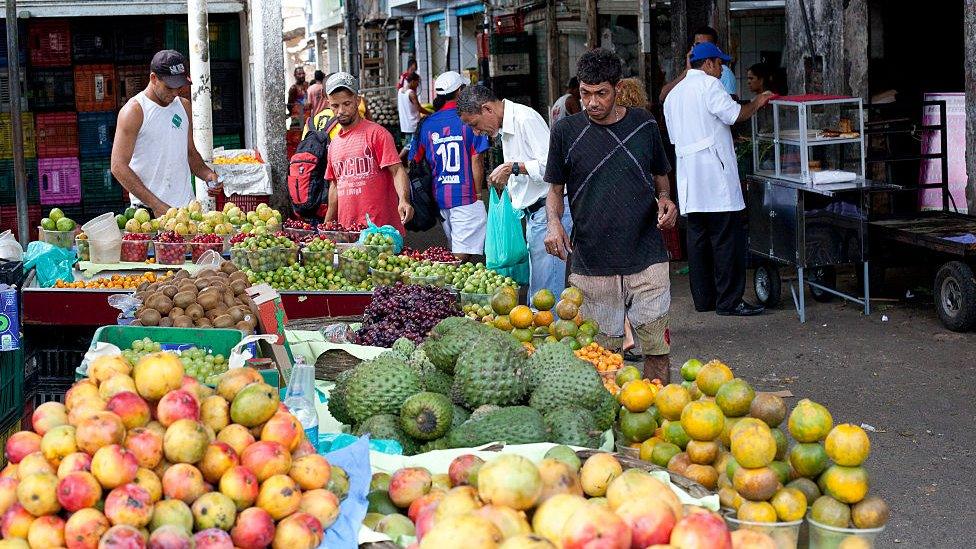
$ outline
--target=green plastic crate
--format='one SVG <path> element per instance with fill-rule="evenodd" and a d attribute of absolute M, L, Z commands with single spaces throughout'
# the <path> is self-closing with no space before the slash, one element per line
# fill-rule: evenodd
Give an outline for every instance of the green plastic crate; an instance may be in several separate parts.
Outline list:
<path fill-rule="evenodd" d="M 0 202 L 7 203 L 15 202 L 16 197 L 13 168 L 13 160 L 0 160 Z M 39 190 L 37 168 L 37 159 L 25 159 L 25 170 L 27 178 L 28 204 L 39 204 L 40 195 Z"/>
<path fill-rule="evenodd" d="M 0 352 L 0 425 L 5 425 L 14 417 L 19 418 L 23 412 L 24 398 L 24 379 L 25 361 L 23 349 L 18 349 L 13 351 Z"/>
<path fill-rule="evenodd" d="M 237 19 L 223 21 L 212 21 L 208 22 L 209 38 L 209 52 L 211 60 L 224 61 L 241 60 L 240 24 Z M 180 20 L 170 19 L 165 22 L 164 29 L 164 47 L 168 49 L 174 49 L 186 55 L 189 49 L 188 42 L 188 24 L 185 18 Z"/>
<path fill-rule="evenodd" d="M 10 419 L 0 424 L 0 448 L 5 447 L 6 443 L 10 436 L 21 430 L 22 424 L 22 419 L 18 416 Z M 6 452 L 0 452 L 0 469 L 6 467 L 7 463 Z"/>
<path fill-rule="evenodd" d="M 223 147 L 226 149 L 239 149 L 243 148 L 243 141 L 241 138 L 240 134 L 228 134 L 224 135 L 213 135 L 213 148 Z"/>

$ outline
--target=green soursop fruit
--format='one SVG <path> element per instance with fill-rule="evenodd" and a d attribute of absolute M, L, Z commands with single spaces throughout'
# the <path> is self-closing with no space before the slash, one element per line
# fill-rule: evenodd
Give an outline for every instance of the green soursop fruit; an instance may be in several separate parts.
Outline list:
<path fill-rule="evenodd" d="M 446 438 L 451 448 L 472 447 L 494 442 L 502 442 L 510 444 L 518 444 L 548 441 L 548 432 L 542 415 L 535 409 L 524 406 L 514 406 L 493 410 L 476 419 L 470 419 L 457 428 L 450 431 Z"/>
<path fill-rule="evenodd" d="M 436 369 L 436 367 L 429 359 L 425 351 L 425 344 L 421 344 L 412 352 L 407 360 L 408 364 L 420 373 L 430 370 Z"/>
<path fill-rule="evenodd" d="M 458 427 L 470 418 L 470 414 L 467 410 L 460 406 L 456 404 L 452 404 L 453 412 L 451 425 L 449 430 L 452 430 Z"/>
<path fill-rule="evenodd" d="M 455 364 L 462 353 L 487 334 L 495 330 L 473 320 L 463 317 L 449 317 L 438 324 L 432 331 L 432 335 L 425 343 L 425 353 L 434 365 L 444 372 L 450 374 L 454 373 Z M 444 323 L 448 323 L 446 327 L 441 330 L 437 329 Z"/>
<path fill-rule="evenodd" d="M 446 395 L 433 392 L 422 392 L 411 396 L 404 403 L 401 409 L 400 416 L 401 427 L 408 435 L 421 440 L 433 440 L 441 437 L 446 434 L 452 424 L 453 414 L 453 405 Z"/>
<path fill-rule="evenodd" d="M 526 389 L 524 379 L 526 352 L 525 348 L 509 335 L 494 329 L 494 335 L 482 337 L 460 355 L 455 366 L 454 386 L 458 391 L 466 407 L 472 409 L 485 404 L 493 404 L 502 406 L 518 404 L 524 398 Z"/>
<path fill-rule="evenodd" d="M 381 414 L 399 414 L 402 404 L 408 397 L 421 391 L 419 378 L 416 372 L 403 361 L 388 357 L 379 357 L 371 361 L 365 362 L 356 368 L 347 382 L 344 403 L 354 423 L 360 423 L 373 416 Z"/>
<path fill-rule="evenodd" d="M 438 370 L 434 370 L 419 374 L 419 378 L 422 390 L 430 392 L 439 393 L 445 395 L 450 395 L 453 383 L 452 377 Z"/>
<path fill-rule="evenodd" d="M 618 413 L 620 409 L 620 405 L 614 396 L 608 391 L 604 391 L 605 394 L 601 397 L 600 402 L 597 407 L 593 410 L 593 416 L 597 428 L 601 431 L 605 431 L 611 428 L 617 418 Z"/>
<path fill-rule="evenodd" d="M 419 445 L 401 428 L 399 416 L 391 414 L 381 414 L 369 418 L 355 428 L 353 432 L 358 437 L 369 434 L 371 439 L 378 440 L 394 440 L 400 443 L 405 455 L 411 455 L 416 453 Z"/>
<path fill-rule="evenodd" d="M 500 406 L 488 404 L 480 406 L 472 411 L 470 415 L 469 419 L 475 420 L 479 420 L 485 416 L 489 413 L 501 408 Z"/>
<path fill-rule="evenodd" d="M 590 411 L 574 406 L 563 406 L 555 409 L 545 414 L 544 419 L 550 434 L 550 442 L 567 445 L 594 448 L 599 448 L 601 431 L 597 427 L 595 419 Z"/>
<path fill-rule="evenodd" d="M 401 337 L 393 342 L 392 350 L 406 358 L 409 358 L 416 348 L 415 342 L 405 337 Z"/>
<path fill-rule="evenodd" d="M 557 366 L 565 365 L 578 360 L 572 349 L 567 345 L 560 343 L 549 343 L 541 346 L 528 358 L 526 365 L 526 379 L 528 387 L 530 391 L 534 390 L 538 385 L 541 374 L 550 370 Z"/>
<path fill-rule="evenodd" d="M 349 369 L 338 374 L 335 381 L 335 385 L 329 396 L 327 406 L 332 417 L 341 423 L 346 425 L 350 425 L 354 423 L 352 418 L 349 414 L 348 409 L 345 404 L 347 384 L 355 369 Z"/>
<path fill-rule="evenodd" d="M 607 391 L 603 385 L 600 376 L 592 365 L 585 361 L 576 359 L 572 362 L 554 366 L 550 369 L 540 373 L 537 386 L 530 397 L 529 405 L 544 412 L 566 405 L 580 406 L 592 411 L 598 407 Z"/>
<path fill-rule="evenodd" d="M 437 450 L 442 450 L 449 449 L 448 441 L 446 437 L 442 437 L 434 440 L 428 441 L 420 445 L 418 449 L 418 453 L 424 453 Z"/>

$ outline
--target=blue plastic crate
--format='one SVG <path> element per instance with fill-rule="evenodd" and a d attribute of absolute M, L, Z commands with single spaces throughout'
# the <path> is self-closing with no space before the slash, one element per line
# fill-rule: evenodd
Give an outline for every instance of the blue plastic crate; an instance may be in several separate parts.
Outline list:
<path fill-rule="evenodd" d="M 111 152 L 117 120 L 117 114 L 113 111 L 107 112 L 78 112 L 78 127 L 79 155 L 83 159 L 107 158 L 111 156 Z"/>

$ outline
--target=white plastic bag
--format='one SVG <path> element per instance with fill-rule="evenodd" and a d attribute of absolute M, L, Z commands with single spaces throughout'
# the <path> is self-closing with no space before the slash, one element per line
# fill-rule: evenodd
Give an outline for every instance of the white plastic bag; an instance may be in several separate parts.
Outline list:
<path fill-rule="evenodd" d="M 0 259 L 3 259 L 11 261 L 22 261 L 23 257 L 23 249 L 10 230 L 7 230 L 0 234 Z"/>

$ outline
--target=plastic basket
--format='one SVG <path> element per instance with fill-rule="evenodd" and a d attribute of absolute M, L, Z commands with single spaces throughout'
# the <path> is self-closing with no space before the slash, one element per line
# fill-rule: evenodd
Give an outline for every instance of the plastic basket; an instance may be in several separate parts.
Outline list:
<path fill-rule="evenodd" d="M 40 193 L 40 201 L 42 205 L 76 204 L 81 201 L 81 179 L 80 166 L 78 158 L 46 158 L 38 160 L 38 174 Z"/>
<path fill-rule="evenodd" d="M 0 205 L 0 232 L 8 230 L 11 230 L 13 234 L 19 238 L 20 233 L 18 225 L 17 207 L 13 204 Z M 28 205 L 28 234 L 30 239 L 36 239 L 37 235 L 36 228 L 39 224 L 43 216 L 39 205 Z"/>
<path fill-rule="evenodd" d="M 804 519 L 788 522 L 758 522 L 739 520 L 731 512 L 725 514 L 724 518 L 728 526 L 730 531 L 740 530 L 749 530 L 765 534 L 771 537 L 776 545 L 776 549 L 796 549 L 798 545 L 800 528 Z"/>
<path fill-rule="evenodd" d="M 259 204 L 268 204 L 270 200 L 270 195 L 244 195 L 234 194 L 227 198 L 222 192 L 216 198 L 216 209 L 222 211 L 224 206 L 228 202 L 232 202 L 243 212 L 255 211 Z"/>
<path fill-rule="evenodd" d="M 77 112 L 60 112 L 58 113 L 40 113 L 36 115 L 35 129 L 37 156 L 41 158 L 53 158 L 79 156 L 79 129 Z"/>
<path fill-rule="evenodd" d="M 85 203 L 92 201 L 120 203 L 119 192 L 120 185 L 111 173 L 110 162 L 107 158 L 97 160 L 82 160 L 80 164 L 81 174 L 82 196 Z"/>
<path fill-rule="evenodd" d="M 72 57 L 75 63 L 110 62 L 114 61 L 115 55 L 115 30 L 105 23 L 94 23 L 88 18 L 83 19 L 75 19 L 72 28 Z"/>
<path fill-rule="evenodd" d="M 236 62 L 224 61 L 212 61 L 211 66 L 212 100 L 212 115 L 213 131 L 219 133 L 233 133 L 241 130 L 243 123 L 243 93 L 240 64 Z"/>
<path fill-rule="evenodd" d="M 239 330 L 210 328 L 206 329 L 191 328 L 144 327 L 136 326 L 104 326 L 97 329 L 92 339 L 91 348 L 93 349 L 97 343 L 107 343 L 115 345 L 121 349 L 128 349 L 134 341 L 143 339 L 147 337 L 153 341 L 162 344 L 185 344 L 197 347 L 210 349 L 214 354 L 222 354 L 228 358 L 231 350 L 242 340 L 242 334 Z"/>
<path fill-rule="evenodd" d="M 13 157 L 13 141 L 11 117 L 11 113 L 0 113 L 0 159 L 5 160 L 11 160 Z M 21 124 L 23 137 L 24 153 L 25 158 L 35 158 L 36 154 L 34 124 L 34 118 L 32 113 L 26 112 L 22 114 Z"/>
<path fill-rule="evenodd" d="M 23 261 L 12 261 L 0 259 L 0 283 L 11 285 L 21 286 L 26 276 L 23 267 Z"/>
<path fill-rule="evenodd" d="M 31 67 L 55 67 L 70 66 L 72 61 L 71 38 L 71 29 L 68 19 L 38 19 L 29 21 L 27 48 L 29 54 Z"/>
<path fill-rule="evenodd" d="M 0 70 L 0 111 L 5 112 L 10 112 L 11 89 L 9 82 L 9 72 L 6 70 Z M 26 83 L 25 72 L 21 72 L 20 78 L 21 84 L 21 111 L 29 111 L 28 90 Z"/>
<path fill-rule="evenodd" d="M 25 40 L 21 39 L 18 44 L 19 50 L 19 62 L 21 67 L 27 67 L 27 57 Z M 8 64 L 8 60 L 6 47 L 2 47 L 0 53 L 0 67 L 6 68 Z M 18 27 L 18 34 L 21 38 L 27 36 L 27 29 L 26 20 L 20 20 Z M 6 29 L 5 25 L 0 25 L 0 43 L 6 44 Z"/>
<path fill-rule="evenodd" d="M 139 63 L 146 64 L 161 47 L 162 43 L 162 26 L 138 17 L 114 18 L 117 22 L 115 40 L 116 61 L 122 63 Z"/>
<path fill-rule="evenodd" d="M 16 198 L 14 175 L 14 162 L 11 160 L 0 160 L 0 203 L 15 202 Z M 25 170 L 27 178 L 28 204 L 39 204 L 39 191 L 37 175 L 37 161 L 33 159 L 25 160 Z"/>
<path fill-rule="evenodd" d="M 27 84 L 31 107 L 34 111 L 62 111 L 75 109 L 74 86 L 74 78 L 72 68 L 49 68 L 32 70 Z"/>
<path fill-rule="evenodd" d="M 240 22 L 236 18 L 223 21 L 209 22 L 209 35 L 210 41 L 209 48 L 211 59 L 219 61 L 237 61 L 241 59 Z"/>
<path fill-rule="evenodd" d="M 127 203 L 117 198 L 109 198 L 97 201 L 83 198 L 82 213 L 78 221 L 82 223 L 86 222 L 91 219 L 105 213 L 121 213 L 128 207 Z"/>
<path fill-rule="evenodd" d="M 113 111 L 107 112 L 82 112 L 77 115 L 78 131 L 79 156 L 83 159 L 90 158 L 109 158 L 111 154 L 117 120 L 117 114 Z"/>
<path fill-rule="evenodd" d="M 187 56 L 189 51 L 188 42 L 188 24 L 186 18 L 180 19 L 167 19 L 164 24 L 163 41 L 163 48 L 175 50 Z"/>
<path fill-rule="evenodd" d="M 817 522 L 807 516 L 807 521 L 809 525 L 809 549 L 838 549 L 846 546 L 869 548 L 875 547 L 875 542 L 878 536 L 884 530 L 884 526 L 868 529 L 842 528 L 825 525 Z"/>
<path fill-rule="evenodd" d="M 20 419 L 24 402 L 24 353 L 22 349 L 0 353 L 0 424 L 4 424 L 12 420 L 16 421 Z"/>
<path fill-rule="evenodd" d="M 341 275 L 349 282 L 353 284 L 358 284 L 364 281 L 370 273 L 369 262 L 348 258 L 340 255 L 338 261 L 338 269 Z"/>
<path fill-rule="evenodd" d="M 107 64 L 105 65 L 79 65 L 74 68 L 75 105 L 79 112 L 107 111 L 116 109 L 117 84 L 115 66 Z"/>
<path fill-rule="evenodd" d="M 143 65 L 130 65 L 117 67 L 117 86 L 119 94 L 119 103 L 120 107 L 124 105 L 133 97 L 142 91 L 147 87 L 149 80 L 149 71 L 147 67 Z"/>
<path fill-rule="evenodd" d="M 53 381 L 36 383 L 25 387 L 25 393 L 21 423 L 23 429 L 32 429 L 32 416 L 37 407 L 46 402 L 65 402 L 66 394 L 73 384 L 73 380 L 65 380 L 63 381 Z"/>

